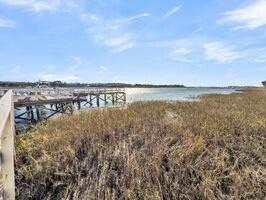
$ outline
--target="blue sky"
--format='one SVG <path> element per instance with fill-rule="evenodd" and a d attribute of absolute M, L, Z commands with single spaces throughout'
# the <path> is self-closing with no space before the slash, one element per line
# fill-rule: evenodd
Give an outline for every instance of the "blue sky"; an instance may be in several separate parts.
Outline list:
<path fill-rule="evenodd" d="M 194 0 L 134 0 L 4 0 L 0 0 L 0 80 L 24 81 L 49 80 L 60 80 L 70 82 L 118 82 L 164 84 L 184 84 L 190 86 L 260 85 L 261 81 L 266 79 L 266 0 L 208 0 L 204 1 Z"/>

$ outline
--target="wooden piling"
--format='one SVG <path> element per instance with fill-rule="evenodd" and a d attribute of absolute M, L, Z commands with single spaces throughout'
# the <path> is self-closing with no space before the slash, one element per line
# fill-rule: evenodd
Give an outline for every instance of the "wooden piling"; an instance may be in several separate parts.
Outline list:
<path fill-rule="evenodd" d="M 78 105 L 78 110 L 82 109 L 81 108 L 81 103 L 79 99 L 77 103 Z"/>
<path fill-rule="evenodd" d="M 124 94 L 124 103 L 126 103 L 126 94 Z"/>
<path fill-rule="evenodd" d="M 32 106 L 28 107 L 30 108 L 30 113 L 31 121 L 34 122 L 35 121 L 34 116 L 34 111 Z"/>
<path fill-rule="evenodd" d="M 40 121 L 41 119 L 40 111 L 38 106 L 36 106 L 36 115 L 37 121 Z"/>
<path fill-rule="evenodd" d="M 115 97 L 113 93 L 112 95 L 112 103 L 114 106 L 115 102 Z"/>
<path fill-rule="evenodd" d="M 89 97 L 90 101 L 89 102 L 90 106 L 94 105 L 92 103 L 92 96 L 90 94 Z"/>
<path fill-rule="evenodd" d="M 30 110 L 29 106 L 26 106 L 27 116 L 30 116 Z"/>
<path fill-rule="evenodd" d="M 96 95 L 97 107 L 100 107 L 100 95 L 98 94 Z"/>
<path fill-rule="evenodd" d="M 104 94 L 104 100 L 105 104 L 109 103 L 107 101 L 107 94 Z"/>

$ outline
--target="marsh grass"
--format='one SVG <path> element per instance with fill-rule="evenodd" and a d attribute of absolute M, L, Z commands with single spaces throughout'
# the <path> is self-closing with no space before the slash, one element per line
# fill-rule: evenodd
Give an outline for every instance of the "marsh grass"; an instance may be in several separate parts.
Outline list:
<path fill-rule="evenodd" d="M 254 90 L 240 94 L 224 95 L 212 95 L 202 96 L 200 101 L 194 102 L 180 102 L 174 103 L 158 102 L 135 103 L 124 109 L 116 108 L 110 109 L 94 110 L 70 116 L 63 116 L 46 124 L 36 126 L 29 134 L 16 136 L 16 193 L 18 199 L 264 199 L 266 195 L 266 168 L 265 164 L 266 146 L 266 94 L 265 90 L 253 91 Z"/>

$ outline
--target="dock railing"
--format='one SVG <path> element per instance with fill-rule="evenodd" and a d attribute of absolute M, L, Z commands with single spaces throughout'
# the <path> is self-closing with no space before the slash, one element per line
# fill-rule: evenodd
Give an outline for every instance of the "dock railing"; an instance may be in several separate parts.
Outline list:
<path fill-rule="evenodd" d="M 15 200 L 15 186 L 14 165 L 14 138 L 15 134 L 14 119 L 14 112 L 13 97 L 12 90 L 8 90 L 0 100 L 0 200 L 4 199 L 4 200 L 8 199 Z"/>
<path fill-rule="evenodd" d="M 59 88 L 15 88 L 12 90 L 14 95 L 17 96 L 39 95 L 58 96 L 72 96 L 74 92 L 75 93 L 104 93 L 125 92 L 125 88 L 111 88 L 113 87 L 106 88 L 94 87 L 74 88 L 61 88 L 57 87 Z M 6 89 L 2 88 L 0 88 L 0 96 L 2 96 L 6 91 Z"/>

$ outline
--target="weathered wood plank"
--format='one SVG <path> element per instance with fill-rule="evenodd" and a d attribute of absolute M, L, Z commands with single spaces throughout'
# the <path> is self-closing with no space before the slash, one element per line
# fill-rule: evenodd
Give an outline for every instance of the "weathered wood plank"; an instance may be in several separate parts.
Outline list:
<path fill-rule="evenodd" d="M 0 151 L 1 155 L 0 162 L 0 185 L 1 190 L 0 199 L 15 199 L 15 188 L 14 165 L 14 136 L 15 132 L 14 121 L 14 112 L 12 96 L 12 92 L 10 89 L 0 100 Z"/>

